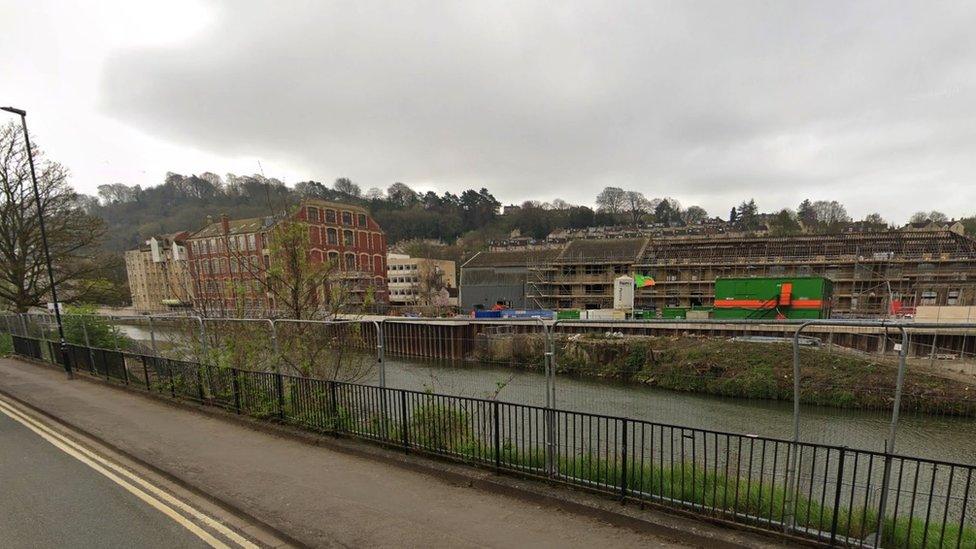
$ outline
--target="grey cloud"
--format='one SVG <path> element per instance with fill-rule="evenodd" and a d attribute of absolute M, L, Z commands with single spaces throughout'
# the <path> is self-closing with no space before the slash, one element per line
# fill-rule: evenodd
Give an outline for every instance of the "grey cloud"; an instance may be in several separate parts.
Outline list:
<path fill-rule="evenodd" d="M 195 40 L 174 48 L 120 52 L 108 63 L 102 86 L 101 110 L 147 132 L 221 154 L 250 154 L 286 159 L 320 181 L 347 174 L 367 187 L 406 181 L 454 191 L 469 185 L 487 185 L 503 200 L 557 197 L 588 203 L 606 183 L 638 188 L 650 195 L 671 195 L 723 215 L 734 202 L 753 195 L 764 209 L 793 205 L 805 196 L 842 199 L 856 215 L 878 210 L 896 219 L 923 208 L 968 215 L 976 194 L 969 182 L 976 167 L 973 96 L 976 79 L 976 7 L 967 4 L 899 3 L 607 3 L 461 2 L 253 3 L 229 2 L 220 6 L 217 24 Z M 929 191 L 953 190 L 954 197 L 932 192 L 911 199 L 921 184 Z"/>

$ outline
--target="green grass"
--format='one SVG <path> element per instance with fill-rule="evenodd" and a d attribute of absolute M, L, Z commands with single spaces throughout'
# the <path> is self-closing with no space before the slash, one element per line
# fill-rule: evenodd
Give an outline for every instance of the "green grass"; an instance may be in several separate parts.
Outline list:
<path fill-rule="evenodd" d="M 11 355 L 13 352 L 13 345 L 11 336 L 8 334 L 0 334 L 0 357 L 5 356 Z"/>

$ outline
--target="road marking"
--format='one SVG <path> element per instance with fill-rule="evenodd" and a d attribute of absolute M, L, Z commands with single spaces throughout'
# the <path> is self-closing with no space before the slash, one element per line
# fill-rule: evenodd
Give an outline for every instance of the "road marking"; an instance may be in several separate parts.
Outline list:
<path fill-rule="evenodd" d="M 218 521 L 178 499 L 134 473 L 107 460 L 20 411 L 0 396 L 0 411 L 34 432 L 48 442 L 111 480 L 151 506 L 163 513 L 214 548 L 229 549 L 231 548 L 173 509 L 178 508 L 221 534 L 242 548 L 257 549 L 257 545 Z"/>

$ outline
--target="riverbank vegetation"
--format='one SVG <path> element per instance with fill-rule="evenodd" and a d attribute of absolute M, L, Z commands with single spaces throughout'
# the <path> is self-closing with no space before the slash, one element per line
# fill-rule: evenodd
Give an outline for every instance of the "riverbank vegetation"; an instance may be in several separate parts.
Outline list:
<path fill-rule="evenodd" d="M 791 344 L 735 341 L 723 338 L 686 336 L 676 337 L 615 337 L 574 335 L 557 337 L 556 346 L 557 373 L 626 382 L 673 390 L 733 397 L 778 400 L 793 400 L 793 350 Z M 874 359 L 851 353 L 809 347 L 801 349 L 801 402 L 842 408 L 889 409 L 893 403 L 898 365 L 891 361 Z M 902 410 L 976 417 L 976 384 L 947 378 L 909 368 L 903 391 Z M 473 354 L 473 359 L 531 369 L 542 369 L 543 357 L 541 335 L 515 335 L 507 338 L 485 338 Z"/>
<path fill-rule="evenodd" d="M 870 540 L 879 525 L 877 510 L 870 506 L 854 505 L 835 508 L 813 496 L 804 496 L 801 489 L 790 502 L 783 481 L 775 481 L 775 473 L 754 474 L 748 462 L 743 463 L 741 455 L 726 456 L 730 464 L 712 467 L 695 460 L 666 458 L 663 448 L 658 448 L 659 458 L 652 443 L 648 453 L 632 451 L 626 469 L 621 460 L 606 457 L 603 452 L 579 449 L 567 454 L 564 447 L 557 448 L 554 465 L 556 476 L 570 483 L 618 493 L 623 484 L 628 497 L 655 502 L 676 502 L 721 517 L 765 525 L 795 521 L 797 527 L 828 537 L 835 524 L 837 539 Z M 439 403 L 432 396 L 429 401 L 415 409 L 407 425 L 393 422 L 389 425 L 390 440 L 407 440 L 425 450 L 473 462 L 496 463 L 508 469 L 545 474 L 545 451 L 519 440 L 503 439 L 496 450 L 485 433 L 476 428 L 477 418 L 463 408 Z M 960 528 L 958 519 L 946 522 L 895 516 L 881 520 L 881 545 L 916 548 L 969 546 L 976 543 L 976 530 L 968 527 Z M 376 417 L 364 418 L 362 427 L 348 420 L 354 415 L 340 408 L 339 416 L 346 419 L 340 427 L 352 431 L 360 429 L 375 433 L 380 420 Z"/>

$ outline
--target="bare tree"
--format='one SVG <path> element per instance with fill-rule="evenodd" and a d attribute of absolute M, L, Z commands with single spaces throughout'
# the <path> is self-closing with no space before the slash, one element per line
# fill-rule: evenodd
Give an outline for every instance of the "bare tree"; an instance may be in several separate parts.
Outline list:
<path fill-rule="evenodd" d="M 26 312 L 29 307 L 43 304 L 51 290 L 46 271 L 35 199 L 33 193 L 28 161 L 20 126 L 10 123 L 0 127 L 0 300 L 15 312 Z M 105 231 L 101 220 L 88 215 L 80 208 L 77 195 L 67 184 L 68 171 L 58 163 L 46 160 L 36 144 L 31 144 L 38 171 L 37 176 L 41 205 L 44 215 L 50 253 L 60 297 L 67 302 L 84 300 L 86 288 L 83 280 L 108 267 L 106 258 L 97 257 L 97 246 Z"/>
<path fill-rule="evenodd" d="M 651 203 L 643 194 L 637 191 L 626 191 L 624 194 L 624 202 L 625 208 L 630 218 L 630 221 L 635 225 L 639 223 L 642 217 L 650 211 Z"/>
<path fill-rule="evenodd" d="M 627 202 L 626 193 L 623 189 L 616 187 L 607 187 L 596 197 L 596 201 L 599 211 L 615 216 L 623 212 Z"/>
<path fill-rule="evenodd" d="M 359 186 L 351 181 L 349 178 L 341 177 L 336 179 L 333 185 L 334 190 L 341 193 L 355 197 L 362 197 L 362 192 Z"/>
<path fill-rule="evenodd" d="M 820 226 L 828 230 L 836 226 L 837 224 L 852 221 L 843 205 L 836 201 L 819 200 L 812 203 L 812 208 L 816 216 L 816 220 Z"/>

